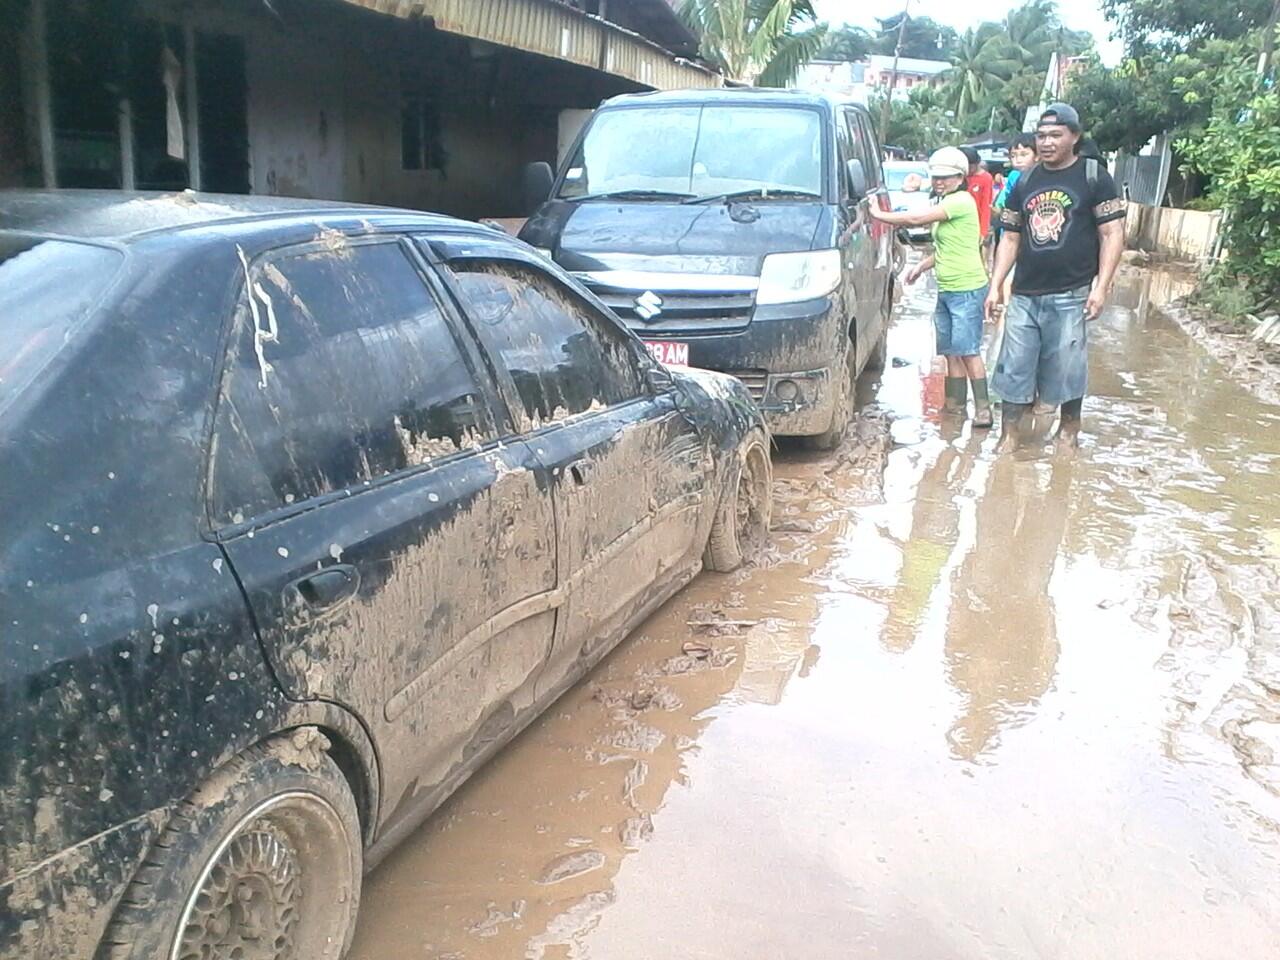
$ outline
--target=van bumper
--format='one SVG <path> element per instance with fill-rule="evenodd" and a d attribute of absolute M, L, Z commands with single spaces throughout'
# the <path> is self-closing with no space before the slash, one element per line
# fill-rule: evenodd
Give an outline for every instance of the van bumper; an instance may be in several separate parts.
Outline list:
<path fill-rule="evenodd" d="M 843 348 L 849 337 L 837 302 L 831 297 L 789 304 L 756 307 L 749 323 L 733 331 L 701 331 L 692 325 L 675 330 L 665 323 L 659 331 L 634 320 L 629 326 L 643 340 L 688 343 L 690 366 L 732 374 L 746 385 L 774 436 L 803 436 L 821 433 L 830 426 L 837 396 L 835 376 L 846 375 Z"/>

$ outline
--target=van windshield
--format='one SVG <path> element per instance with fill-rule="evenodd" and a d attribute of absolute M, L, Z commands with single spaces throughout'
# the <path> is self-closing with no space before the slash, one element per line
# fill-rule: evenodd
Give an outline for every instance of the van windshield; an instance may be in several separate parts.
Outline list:
<path fill-rule="evenodd" d="M 631 199 L 691 201 L 757 191 L 790 199 L 823 198 L 824 171 L 821 114 L 812 108 L 726 105 L 629 107 L 603 111 L 597 114 L 568 169 L 558 197 L 580 200 L 625 193 Z"/>
<path fill-rule="evenodd" d="M 14 398 L 33 381 L 67 341 L 77 326 L 86 318 L 121 267 L 124 257 L 116 250 L 77 243 L 20 236 L 0 236 L 0 411 L 7 407 Z"/>

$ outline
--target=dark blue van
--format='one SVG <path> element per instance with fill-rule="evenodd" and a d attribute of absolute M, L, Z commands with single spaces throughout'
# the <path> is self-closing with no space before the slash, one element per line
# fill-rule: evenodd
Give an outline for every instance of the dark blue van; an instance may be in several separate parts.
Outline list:
<path fill-rule="evenodd" d="M 843 438 L 853 403 L 853 382 L 864 367 L 882 365 L 897 242 L 892 230 L 867 216 L 868 203 L 889 209 L 875 131 L 865 108 L 797 90 L 734 89 L 625 95 L 605 102 L 586 126 L 556 176 L 544 163 L 526 171 L 530 208 L 537 207 L 520 236 L 574 274 L 628 323 L 661 361 L 732 373 L 747 385 L 775 434 L 807 437 L 815 448 L 833 448 Z"/>

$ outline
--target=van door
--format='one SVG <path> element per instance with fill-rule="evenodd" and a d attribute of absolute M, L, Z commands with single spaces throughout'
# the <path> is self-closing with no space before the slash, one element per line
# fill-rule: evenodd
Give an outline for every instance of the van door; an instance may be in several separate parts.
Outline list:
<path fill-rule="evenodd" d="M 888 224 L 873 219 L 868 222 L 869 243 L 868 256 L 867 295 L 863 311 L 867 325 L 866 336 L 860 337 L 859 368 L 865 363 L 868 353 L 884 334 L 892 309 L 889 297 L 893 261 L 894 229 Z M 846 112 L 855 132 L 855 144 L 859 147 L 867 177 L 867 202 L 886 212 L 892 208 L 884 178 L 881 157 L 881 149 L 870 118 L 861 111 L 847 107 Z"/>
<path fill-rule="evenodd" d="M 838 241 L 842 262 L 842 282 L 841 301 L 850 336 L 859 339 L 861 335 L 855 328 L 862 325 L 867 278 L 866 253 L 869 218 L 862 198 L 854 195 L 848 168 L 849 161 L 859 157 L 851 127 L 845 113 L 843 110 L 837 112 L 835 124 L 837 136 L 839 170 L 840 200 L 838 214 L 839 235 Z M 852 369 L 858 369 L 855 356 Z"/>
<path fill-rule="evenodd" d="M 439 799 L 440 788 L 526 716 L 555 631 L 555 540 L 551 499 L 539 463 L 525 444 L 500 442 L 498 398 L 474 347 L 427 284 L 427 266 L 402 241 L 386 237 L 374 242 L 321 243 L 269 253 L 250 267 L 250 293 L 241 301 L 218 406 L 210 487 L 210 517 L 255 615 L 262 642 L 286 694 L 295 699 L 328 699 L 348 706 L 368 728 L 381 759 L 384 826 Z"/>
<path fill-rule="evenodd" d="M 539 696 L 561 689 L 591 666 L 619 640 L 638 613 L 655 605 L 699 570 L 703 544 L 697 541 L 711 464 L 695 426 L 677 409 L 674 392 L 650 390 L 639 362 L 639 346 L 618 324 L 549 272 L 525 262 L 463 259 L 449 263 L 461 300 L 501 377 L 509 375 L 515 417 L 525 420 L 525 439 L 552 477 L 560 559 L 558 587 L 564 598 L 562 619 Z"/>

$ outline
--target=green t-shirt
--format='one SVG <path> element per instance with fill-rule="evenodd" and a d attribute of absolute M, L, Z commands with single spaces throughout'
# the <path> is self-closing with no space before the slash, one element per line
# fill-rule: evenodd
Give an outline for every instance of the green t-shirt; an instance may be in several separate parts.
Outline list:
<path fill-rule="evenodd" d="M 981 256 L 980 227 L 976 202 L 968 190 L 960 190 L 943 197 L 940 203 L 947 216 L 946 220 L 933 224 L 932 233 L 935 250 L 935 271 L 939 290 L 946 292 L 966 292 L 980 289 L 990 282 Z"/>

